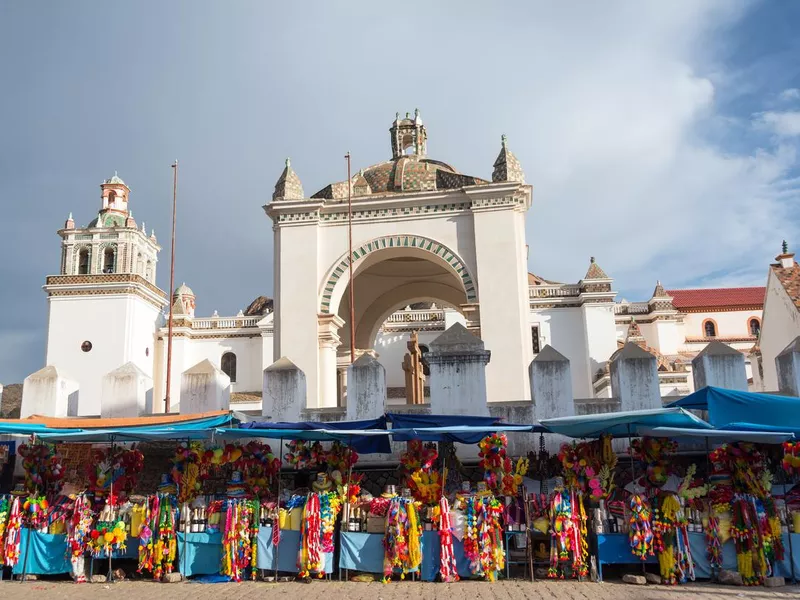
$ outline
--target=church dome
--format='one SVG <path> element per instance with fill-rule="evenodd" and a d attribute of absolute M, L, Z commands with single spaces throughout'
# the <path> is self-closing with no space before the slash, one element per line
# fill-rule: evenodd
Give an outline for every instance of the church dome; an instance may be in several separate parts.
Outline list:
<path fill-rule="evenodd" d="M 458 188 L 471 185 L 484 184 L 488 182 L 479 178 L 461 174 L 448 163 L 415 155 L 404 155 L 397 158 L 374 165 L 362 170 L 352 178 L 353 196 L 359 196 L 371 194 L 404 193 Z M 330 184 L 311 196 L 316 199 L 339 199 L 347 197 L 347 181 Z"/>
<path fill-rule="evenodd" d="M 114 174 L 111 178 L 104 180 L 103 184 L 117 184 L 126 185 L 124 181 L 117 175 L 116 170 Z"/>
<path fill-rule="evenodd" d="M 195 295 L 191 288 L 184 283 L 183 283 L 174 291 L 174 296 L 195 296 Z"/>

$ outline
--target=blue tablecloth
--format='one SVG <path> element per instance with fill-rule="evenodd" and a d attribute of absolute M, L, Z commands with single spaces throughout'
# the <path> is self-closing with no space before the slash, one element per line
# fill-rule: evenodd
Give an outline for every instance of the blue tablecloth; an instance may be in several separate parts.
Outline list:
<path fill-rule="evenodd" d="M 383 573 L 384 550 L 383 545 L 383 534 L 340 532 L 340 545 L 339 568 L 371 573 Z M 421 542 L 422 560 L 420 571 L 420 578 L 424 581 L 434 581 L 439 572 L 440 566 L 440 544 L 438 531 L 424 531 Z M 453 537 L 453 546 L 459 575 L 463 578 L 469 578 L 472 574 L 469 563 L 464 555 L 463 543 Z"/>
<path fill-rule="evenodd" d="M 340 544 L 339 567 L 343 569 L 382 574 L 384 557 L 383 534 L 376 534 L 357 532 L 340 532 Z"/>
<path fill-rule="evenodd" d="M 136 559 L 138 562 L 139 550 L 139 537 L 128 537 L 126 541 L 126 549 L 122 552 L 113 550 L 111 558 L 114 559 Z M 103 551 L 97 556 L 93 557 L 94 560 L 108 559 L 107 552 Z"/>
<path fill-rule="evenodd" d="M 66 534 L 47 534 L 22 528 L 20 539 L 20 557 L 13 569 L 13 574 L 20 574 L 24 573 L 39 575 L 51 575 L 67 573 L 71 572 L 71 564 L 67 552 Z M 28 539 L 30 535 L 30 543 L 28 547 Z"/>
<path fill-rule="evenodd" d="M 283 529 L 281 533 L 281 538 L 278 548 L 277 566 L 279 571 L 295 573 L 299 571 L 297 564 L 298 555 L 301 545 L 301 531 Z M 261 569 L 274 571 L 276 567 L 275 548 L 272 542 L 272 527 L 266 526 L 260 528 L 258 536 L 257 567 Z M 329 574 L 333 572 L 333 553 L 324 553 L 324 571 Z"/>
<path fill-rule="evenodd" d="M 601 570 L 604 564 L 638 564 L 642 563 L 631 553 L 627 534 L 599 534 L 598 539 L 598 564 Z M 711 569 L 707 554 L 705 533 L 689 533 L 689 542 L 695 569 L 695 575 L 697 579 L 708 579 L 711 575 Z M 774 566 L 775 575 L 791 578 L 791 558 L 789 548 L 789 534 L 784 534 L 783 539 L 785 558 Z M 734 542 L 730 540 L 722 546 L 722 569 L 737 571 L 738 568 Z M 800 576 L 800 533 L 794 533 L 791 539 L 794 552 L 795 574 Z M 657 559 L 653 557 L 648 557 L 647 563 L 656 563 Z"/>
<path fill-rule="evenodd" d="M 222 536 L 221 532 L 211 533 L 191 533 L 185 534 L 178 531 L 177 538 L 177 550 L 179 558 L 179 570 L 186 578 L 195 575 L 211 575 L 219 573 L 223 551 L 222 544 Z M 186 537 L 185 549 L 184 553 L 184 537 Z"/>

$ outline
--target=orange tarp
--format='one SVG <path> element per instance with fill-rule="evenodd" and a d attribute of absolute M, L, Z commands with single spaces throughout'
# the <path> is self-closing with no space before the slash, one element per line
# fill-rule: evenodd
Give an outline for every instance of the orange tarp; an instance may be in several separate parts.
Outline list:
<path fill-rule="evenodd" d="M 155 415 L 142 417 L 120 418 L 95 418 L 73 417 L 60 418 L 35 415 L 22 419 L 0 419 L 0 423 L 17 424 L 39 424 L 52 429 L 112 429 L 116 428 L 158 425 L 167 425 L 227 415 L 230 411 L 222 410 L 183 415 Z"/>

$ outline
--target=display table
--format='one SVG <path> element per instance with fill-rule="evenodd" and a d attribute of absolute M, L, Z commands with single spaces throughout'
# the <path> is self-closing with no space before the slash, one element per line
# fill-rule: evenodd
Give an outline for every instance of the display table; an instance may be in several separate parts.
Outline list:
<path fill-rule="evenodd" d="M 340 535 L 340 544 L 339 565 L 340 569 L 379 574 L 383 573 L 384 552 L 383 541 L 384 535 L 379 533 L 347 532 L 342 531 Z"/>
<path fill-rule="evenodd" d="M 177 532 L 177 551 L 179 559 L 179 572 L 185 577 L 190 577 L 196 575 L 210 575 L 219 574 L 223 551 L 221 532 L 211 533 L 185 533 Z"/>
<path fill-rule="evenodd" d="M 658 559 L 654 556 L 648 556 L 646 561 L 642 561 L 632 553 L 628 533 L 609 533 L 605 534 L 597 534 L 596 545 L 598 572 L 598 577 L 599 581 L 603 581 L 603 565 L 616 564 L 633 565 L 645 563 L 650 564 L 656 564 Z"/>
<path fill-rule="evenodd" d="M 277 555 L 277 571 L 295 573 L 299 572 L 297 561 L 302 539 L 300 531 L 282 529 Z M 257 568 L 274 571 L 276 567 L 275 547 L 272 541 L 272 526 L 266 526 L 259 529 L 257 544 Z M 324 565 L 325 573 L 329 575 L 333 572 L 333 553 L 324 553 Z"/>
<path fill-rule="evenodd" d="M 71 572 L 71 564 L 67 552 L 66 534 L 46 534 L 23 527 L 20 532 L 20 555 L 17 563 L 13 568 L 12 573 L 16 575 L 24 573 L 35 575 L 55 575 Z"/>
<path fill-rule="evenodd" d="M 603 565 L 614 564 L 634 565 L 643 563 L 631 553 L 628 534 L 597 534 L 597 549 L 598 577 L 602 581 Z M 691 532 L 689 536 L 689 545 L 692 555 L 696 579 L 709 579 L 712 575 L 707 553 L 706 537 L 704 533 Z M 790 578 L 792 574 L 792 566 L 791 562 L 793 557 L 795 575 L 800 575 L 800 533 L 793 533 L 791 540 L 795 556 L 791 556 L 789 546 L 789 534 L 783 534 L 784 554 L 784 560 L 778 562 L 774 565 L 775 575 Z M 738 567 L 734 541 L 729 539 L 722 547 L 722 569 L 736 571 Z M 657 564 L 657 557 L 649 556 L 645 564 Z"/>
<path fill-rule="evenodd" d="M 439 535 L 439 531 L 424 531 L 422 547 L 423 551 L 421 574 L 422 581 L 434 581 L 439 574 L 441 549 Z M 463 579 L 467 579 L 473 576 L 469 562 L 465 557 L 463 542 L 452 535 L 453 551 L 456 560 L 457 574 Z"/>

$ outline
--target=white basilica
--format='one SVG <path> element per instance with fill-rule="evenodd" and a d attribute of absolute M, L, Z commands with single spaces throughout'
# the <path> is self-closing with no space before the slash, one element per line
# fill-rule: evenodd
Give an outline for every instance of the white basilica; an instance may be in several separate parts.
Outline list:
<path fill-rule="evenodd" d="M 358 170 L 349 181 L 335 182 L 308 196 L 288 159 L 265 210 L 274 230 L 274 298 L 260 297 L 234 316 L 195 316 L 195 295 L 184 283 L 173 292 L 172 411 L 181 410 L 181 397 L 191 393 L 188 375 L 201 375 L 224 383 L 233 409 L 261 410 L 265 370 L 282 359 L 296 365 L 305 377 L 305 408 L 330 410 L 347 404 L 351 326 L 357 355 L 371 355 L 385 368 L 387 404 L 405 404 L 407 396 L 403 364 L 412 332 L 416 332 L 423 358 L 434 339 L 456 322 L 480 339 L 490 356 L 485 368 L 486 398 L 491 402 L 531 401 L 530 364 L 547 346 L 569 359 L 572 395 L 589 403 L 613 397 L 609 362 L 628 341 L 656 356 L 661 396 L 684 395 L 694 390 L 691 361 L 710 341 L 718 340 L 745 354 L 757 345 L 766 288 L 672 290 L 655 281 L 652 297 L 638 303 L 617 299 L 613 280 L 593 257 L 574 282 L 560 283 L 529 273 L 525 223 L 533 192 L 505 137 L 487 178 L 465 175 L 449 164 L 427 156 L 427 130 L 418 111 L 391 123 L 389 159 Z M 62 240 L 60 272 L 45 279 L 49 305 L 47 348 L 44 368 L 25 380 L 22 415 L 118 415 L 119 381 L 148 399 L 148 412 L 163 412 L 166 379 L 167 295 L 155 285 L 159 245 L 132 217 L 129 188 L 117 175 L 101 183 L 101 210 L 86 226 L 77 226 L 71 215 L 59 233 Z M 353 254 L 348 254 L 348 191 L 352 199 Z M 354 271 L 354 321 L 350 323 L 349 267 Z M 546 276 L 548 265 L 537 265 L 536 271 Z"/>

